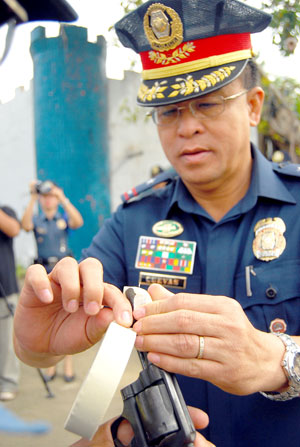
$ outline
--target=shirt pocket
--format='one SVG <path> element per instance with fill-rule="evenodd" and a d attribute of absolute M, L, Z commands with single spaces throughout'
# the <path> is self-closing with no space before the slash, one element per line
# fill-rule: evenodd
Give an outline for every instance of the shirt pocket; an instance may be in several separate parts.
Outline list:
<path fill-rule="evenodd" d="M 238 274 L 235 279 L 235 298 L 242 306 L 250 320 L 256 328 L 266 331 L 270 331 L 271 324 L 277 319 L 283 320 L 287 327 L 285 331 L 290 334 L 300 334 L 300 259 L 295 260 L 277 261 L 272 261 L 263 265 L 253 266 L 252 272 L 248 273 L 248 288 L 246 284 L 247 275 L 245 271 Z M 251 290 L 251 296 L 248 295 Z"/>

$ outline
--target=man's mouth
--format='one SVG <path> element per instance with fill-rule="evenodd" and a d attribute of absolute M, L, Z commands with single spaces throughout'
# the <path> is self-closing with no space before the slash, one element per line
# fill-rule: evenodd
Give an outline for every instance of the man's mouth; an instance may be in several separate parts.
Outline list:
<path fill-rule="evenodd" d="M 190 161 L 192 162 L 204 160 L 210 153 L 210 151 L 206 149 L 198 148 L 194 148 L 192 149 L 184 149 L 181 154 L 181 158 L 182 157 L 188 161 Z"/>

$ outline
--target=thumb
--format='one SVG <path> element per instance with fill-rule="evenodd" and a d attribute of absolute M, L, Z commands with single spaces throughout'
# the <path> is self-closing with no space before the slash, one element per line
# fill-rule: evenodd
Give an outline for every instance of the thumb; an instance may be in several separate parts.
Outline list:
<path fill-rule="evenodd" d="M 173 295 L 175 295 L 174 294 L 160 284 L 151 284 L 148 289 L 148 293 L 149 293 L 153 301 L 161 300 L 166 299 Z"/>

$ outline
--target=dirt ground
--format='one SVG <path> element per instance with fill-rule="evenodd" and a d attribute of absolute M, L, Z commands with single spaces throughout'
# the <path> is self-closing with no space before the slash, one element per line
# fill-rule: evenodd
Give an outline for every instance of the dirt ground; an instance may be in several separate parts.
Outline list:
<path fill-rule="evenodd" d="M 23 435 L 21 436 L 0 434 L 0 447 L 68 447 L 80 438 L 79 436 L 69 432 L 64 429 L 64 424 L 81 384 L 89 369 L 100 346 L 97 345 L 87 351 L 73 356 L 74 371 L 76 375 L 76 380 L 71 383 L 65 383 L 62 376 L 62 363 L 57 366 L 57 376 L 54 381 L 49 383 L 50 388 L 55 397 L 49 398 L 45 387 L 36 369 L 23 364 L 21 364 L 21 373 L 20 390 L 18 395 L 15 400 L 5 403 L 6 407 L 11 410 L 26 421 L 46 421 L 51 424 L 52 428 L 49 433 L 42 435 Z M 129 366 L 127 369 L 121 387 L 134 381 L 137 376 L 138 372 Z M 113 403 L 111 407 L 116 408 L 116 416 L 120 411 L 119 392 L 118 394 L 117 403 Z"/>

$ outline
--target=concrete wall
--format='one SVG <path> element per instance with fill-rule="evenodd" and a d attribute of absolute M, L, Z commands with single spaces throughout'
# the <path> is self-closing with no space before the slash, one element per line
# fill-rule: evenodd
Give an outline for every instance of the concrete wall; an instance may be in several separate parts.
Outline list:
<path fill-rule="evenodd" d="M 110 165 L 110 173 L 111 209 L 113 210 L 121 203 L 120 195 L 132 187 L 148 179 L 150 175 L 150 168 L 155 164 L 159 164 L 164 167 L 169 167 L 168 163 L 161 150 L 154 124 L 148 118 L 145 122 L 145 111 L 137 107 L 135 101 L 141 75 L 133 72 L 126 72 L 124 80 L 108 80 L 108 117 Z M 0 153 L 1 161 L 0 170 L 1 174 L 0 185 L 0 203 L 12 206 L 21 218 L 29 199 L 28 186 L 30 181 L 36 177 L 36 167 L 34 142 L 33 91 L 31 86 L 29 91 L 17 90 L 15 97 L 12 101 L 0 105 Z M 15 239 L 15 251 L 17 262 L 25 266 L 29 265 L 36 252 L 33 236 L 23 231 Z M 80 181 L 79 177 L 73 181 Z"/>

